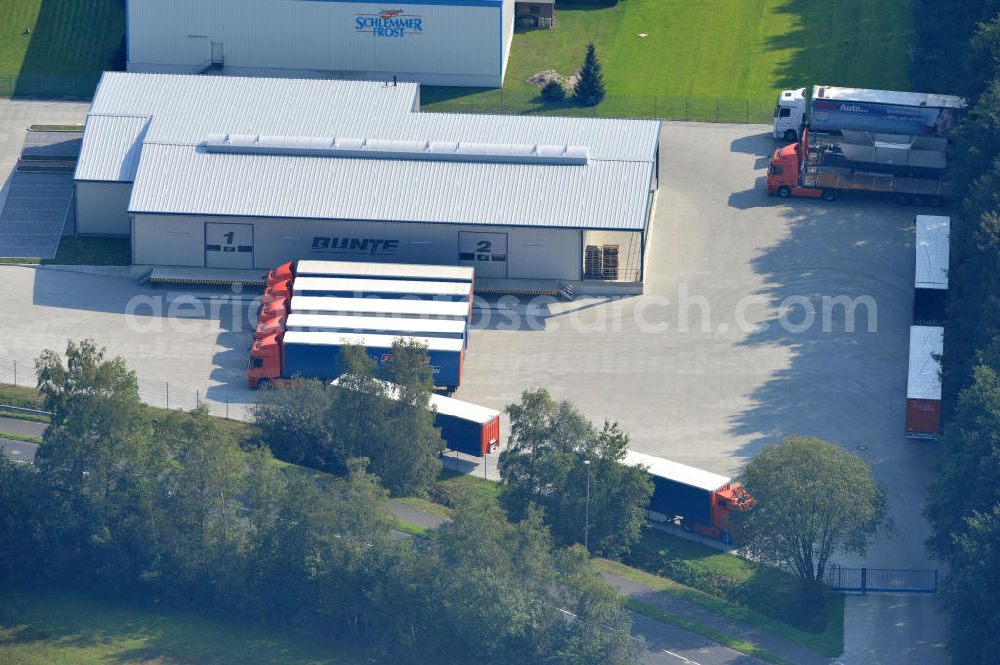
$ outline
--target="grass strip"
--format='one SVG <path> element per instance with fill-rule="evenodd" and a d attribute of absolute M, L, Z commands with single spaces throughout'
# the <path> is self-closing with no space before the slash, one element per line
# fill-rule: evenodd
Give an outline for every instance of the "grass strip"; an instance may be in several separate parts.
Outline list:
<path fill-rule="evenodd" d="M 0 439 L 4 439 L 40 445 L 44 442 L 41 436 L 29 435 L 19 433 L 15 433 L 0 431 Z"/>
<path fill-rule="evenodd" d="M 767 650 L 760 647 L 749 641 L 736 638 L 718 630 L 662 610 L 647 603 L 629 598 L 622 598 L 623 605 L 630 610 L 659 622 L 669 624 L 690 632 L 694 633 L 739 652 L 776 665 L 794 665 L 794 664 Z"/>
<path fill-rule="evenodd" d="M 632 580 L 704 608 L 727 618 L 743 622 L 789 640 L 827 657 L 836 657 L 843 653 L 843 617 L 844 605 L 842 596 L 834 596 L 831 600 L 831 620 L 823 633 L 809 633 L 745 607 L 734 604 L 666 578 L 654 575 L 617 562 L 595 557 L 592 564 L 599 569 Z"/>
<path fill-rule="evenodd" d="M 450 510 L 446 507 L 423 498 L 417 497 L 400 497 L 392 499 L 401 504 L 407 505 L 422 511 L 444 517 L 450 517 Z"/>
<path fill-rule="evenodd" d="M 421 538 L 429 539 L 434 537 L 434 530 L 430 529 L 408 522 L 399 519 L 394 517 L 391 522 L 392 528 L 397 531 Z"/>

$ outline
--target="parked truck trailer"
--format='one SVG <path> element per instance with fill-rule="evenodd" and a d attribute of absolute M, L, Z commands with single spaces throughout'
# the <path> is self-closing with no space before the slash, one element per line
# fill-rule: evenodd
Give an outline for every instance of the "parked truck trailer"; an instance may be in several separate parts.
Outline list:
<path fill-rule="evenodd" d="M 917 215 L 915 219 L 915 270 L 913 304 L 913 325 L 944 325 L 946 316 L 950 245 L 950 218 L 945 216 Z"/>
<path fill-rule="evenodd" d="M 912 438 L 937 438 L 941 429 L 941 360 L 943 353 L 944 328 L 939 326 L 911 326 L 910 333 L 909 361 L 905 427 L 905 436 Z"/>
<path fill-rule="evenodd" d="M 835 200 L 842 192 L 862 192 L 892 196 L 900 204 L 919 204 L 940 205 L 952 196 L 952 186 L 946 175 L 946 142 L 942 139 L 917 139 L 900 142 L 882 136 L 850 132 L 840 136 L 817 134 L 805 129 L 799 142 L 776 149 L 771 157 L 766 178 L 767 194 L 786 198 L 792 196 L 819 198 L 829 201 Z"/>
<path fill-rule="evenodd" d="M 290 280 L 297 276 L 334 277 L 376 279 L 390 279 L 420 281 L 437 281 L 467 283 L 472 284 L 474 280 L 474 269 L 470 267 L 454 266 L 337 261 L 302 260 L 283 264 L 268 272 L 268 282 L 282 280 Z"/>
<path fill-rule="evenodd" d="M 889 134 L 946 138 L 958 116 L 967 106 L 965 98 L 947 95 L 816 85 L 807 100 L 806 88 L 782 91 L 778 96 L 774 114 L 773 136 L 790 144 L 800 139 L 802 127 L 806 127 L 815 132 L 839 132 L 850 130 Z"/>
<path fill-rule="evenodd" d="M 435 426 L 439 428 L 447 449 L 474 456 L 485 456 L 497 450 L 500 443 L 500 411 L 438 394 L 431 394 L 428 406 L 435 412 Z M 398 389 L 396 385 L 386 381 L 380 381 L 386 388 L 386 394 L 391 399 L 398 399 Z M 340 379 L 333 381 L 333 385 L 340 386 Z"/>
<path fill-rule="evenodd" d="M 332 380 L 344 373 L 341 354 L 343 347 L 349 344 L 362 345 L 371 359 L 381 366 L 392 361 L 392 344 L 398 339 L 414 341 L 427 347 L 428 362 L 433 374 L 435 385 L 450 391 L 457 389 L 461 382 L 465 347 L 462 339 L 366 334 L 356 335 L 337 332 L 313 331 L 287 331 L 283 334 L 272 334 L 256 340 L 252 343 L 246 381 L 250 387 L 259 388 L 290 381 L 295 378 L 309 378 Z"/>
<path fill-rule="evenodd" d="M 732 542 L 729 520 L 733 510 L 743 509 L 752 504 L 752 500 L 738 483 L 727 477 L 661 458 L 629 450 L 624 461 L 628 466 L 641 465 L 647 468 L 653 480 L 654 491 L 647 508 L 647 517 L 654 521 L 678 523 L 686 530 L 722 540 L 727 543 Z"/>

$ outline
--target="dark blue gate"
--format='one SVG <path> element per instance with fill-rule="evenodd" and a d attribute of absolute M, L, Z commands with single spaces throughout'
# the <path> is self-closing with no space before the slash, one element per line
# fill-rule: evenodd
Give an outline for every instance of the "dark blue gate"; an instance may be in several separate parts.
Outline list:
<path fill-rule="evenodd" d="M 829 568 L 827 574 L 827 586 L 835 591 L 867 593 L 872 592 L 920 593 L 936 593 L 938 589 L 938 570 L 934 569 L 922 570 L 914 569 L 847 568 L 835 565 Z"/>

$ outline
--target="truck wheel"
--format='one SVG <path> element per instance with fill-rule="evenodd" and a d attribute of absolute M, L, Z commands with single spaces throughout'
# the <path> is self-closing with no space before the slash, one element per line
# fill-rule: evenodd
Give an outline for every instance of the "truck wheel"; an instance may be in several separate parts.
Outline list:
<path fill-rule="evenodd" d="M 784 132 L 783 139 L 789 143 L 795 143 L 797 139 L 797 133 L 794 129 L 789 129 Z"/>
<path fill-rule="evenodd" d="M 777 195 L 781 198 L 788 198 L 791 194 L 791 189 L 787 186 L 780 186 L 777 191 Z"/>
<path fill-rule="evenodd" d="M 262 378 L 257 383 L 257 388 L 262 390 L 265 389 L 270 389 L 273 385 L 271 380 L 266 378 Z"/>
<path fill-rule="evenodd" d="M 823 200 L 830 202 L 836 200 L 837 196 L 837 191 L 833 189 L 825 189 L 822 193 Z"/>

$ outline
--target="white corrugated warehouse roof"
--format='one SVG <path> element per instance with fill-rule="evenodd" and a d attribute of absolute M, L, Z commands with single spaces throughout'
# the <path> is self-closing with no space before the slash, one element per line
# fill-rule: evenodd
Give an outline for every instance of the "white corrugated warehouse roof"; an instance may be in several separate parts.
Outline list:
<path fill-rule="evenodd" d="M 86 179 L 128 182 L 130 171 L 135 171 L 130 213 L 401 221 L 632 230 L 643 230 L 660 126 L 659 121 L 423 113 L 414 111 L 419 93 L 417 84 L 390 86 L 375 82 L 108 73 L 103 75 L 89 114 L 78 173 L 92 175 Z M 214 153 L 203 148 L 211 134 L 282 137 L 287 145 L 341 139 L 407 143 L 489 144 L 485 154 L 534 145 L 540 151 L 569 146 L 586 150 L 586 162 L 570 163 L 490 161 L 421 161 L 397 158 Z M 145 133 L 128 142 L 122 116 L 149 120 Z M 137 171 L 128 164 L 137 143 L 141 144 Z"/>
<path fill-rule="evenodd" d="M 907 389 L 907 399 L 941 400 L 941 367 L 939 359 L 943 354 L 943 327 L 935 326 L 911 326 L 910 333 L 909 366 Z"/>
<path fill-rule="evenodd" d="M 916 255 L 915 288 L 948 289 L 950 218 L 945 216 L 917 215 L 916 220 L 915 251 Z"/>
<path fill-rule="evenodd" d="M 721 475 L 661 458 L 648 455 L 629 450 L 626 455 L 624 463 L 630 466 L 640 464 L 648 468 L 649 472 L 653 475 L 676 481 L 680 483 L 712 492 L 716 491 L 730 483 L 731 479 Z"/>

